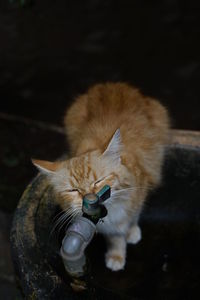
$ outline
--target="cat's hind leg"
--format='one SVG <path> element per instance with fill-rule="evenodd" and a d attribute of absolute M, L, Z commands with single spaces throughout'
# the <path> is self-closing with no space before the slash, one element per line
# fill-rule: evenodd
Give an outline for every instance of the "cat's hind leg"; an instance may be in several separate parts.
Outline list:
<path fill-rule="evenodd" d="M 105 257 L 106 263 L 107 268 L 111 269 L 112 271 L 116 271 L 124 269 L 126 260 L 126 240 L 125 236 L 120 235 L 118 236 L 111 236 L 107 237 L 107 239 L 108 249 Z"/>

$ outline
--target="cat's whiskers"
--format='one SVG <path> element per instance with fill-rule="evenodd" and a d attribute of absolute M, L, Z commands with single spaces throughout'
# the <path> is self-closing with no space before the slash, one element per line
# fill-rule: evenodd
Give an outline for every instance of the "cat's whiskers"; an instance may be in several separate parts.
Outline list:
<path fill-rule="evenodd" d="M 129 192 L 130 190 L 130 192 L 134 191 L 138 189 L 147 190 L 151 190 L 152 189 L 149 185 L 149 187 L 133 186 L 135 187 L 131 187 L 122 189 L 114 190 L 113 193 Z"/>
<path fill-rule="evenodd" d="M 70 222 L 71 222 L 75 221 L 73 220 L 77 218 L 76 217 L 80 215 L 80 211 L 78 211 L 73 214 L 71 219 Z"/>
<path fill-rule="evenodd" d="M 58 217 L 60 215 L 66 212 L 66 210 L 62 210 L 56 214 L 52 220 L 52 223 L 54 223 L 54 222 Z"/>
<path fill-rule="evenodd" d="M 63 220 L 59 226 L 57 230 L 59 235 L 60 231 L 63 227 L 63 226 L 67 226 L 69 222 L 71 222 L 74 218 L 75 217 L 79 214 L 76 212 L 73 213 L 69 216 L 68 217 L 63 219 Z"/>
<path fill-rule="evenodd" d="M 57 228 L 60 233 L 61 228 L 66 224 L 68 220 L 68 224 L 71 219 L 72 219 L 76 216 L 78 216 L 81 212 L 80 208 L 82 207 L 79 205 L 74 206 L 62 211 L 58 213 L 56 217 L 53 218 L 55 219 L 59 214 L 63 213 L 62 214 L 55 223 L 50 233 L 51 236 L 52 234 Z"/>
<path fill-rule="evenodd" d="M 55 231 L 58 225 L 61 223 L 63 219 L 67 217 L 65 213 L 63 213 L 55 223 L 50 233 L 51 236 Z"/>
<path fill-rule="evenodd" d="M 126 188 L 124 189 L 114 190 L 111 192 L 111 196 L 106 202 L 108 203 L 112 201 L 116 201 L 117 199 L 120 200 L 129 200 L 132 195 L 132 193 L 138 189 L 141 189 L 145 191 L 150 190 L 151 190 L 151 188 L 145 187 L 146 188 L 142 187 L 138 187 L 136 186 L 134 187 Z"/>
<path fill-rule="evenodd" d="M 51 236 L 54 232 L 56 235 L 57 236 L 58 236 L 61 228 L 63 227 L 65 222 L 72 217 L 70 216 L 72 215 L 68 216 L 64 214 L 56 223 L 52 229 L 50 234 Z"/>

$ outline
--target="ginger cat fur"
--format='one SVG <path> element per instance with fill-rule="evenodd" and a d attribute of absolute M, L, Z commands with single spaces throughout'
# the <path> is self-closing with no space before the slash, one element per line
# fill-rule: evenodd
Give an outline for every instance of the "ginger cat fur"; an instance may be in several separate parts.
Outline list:
<path fill-rule="evenodd" d="M 104 235 L 108 245 L 105 257 L 106 266 L 115 271 L 125 268 L 127 243 L 135 244 L 141 240 L 141 232 L 138 222 L 142 208 L 149 190 L 159 185 L 161 178 L 161 171 L 166 145 L 169 141 L 169 119 L 167 111 L 159 102 L 149 97 L 144 96 L 139 90 L 124 83 L 106 83 L 96 85 L 89 89 L 87 93 L 78 97 L 67 112 L 64 120 L 67 137 L 70 147 L 70 158 L 60 162 L 51 162 L 36 160 L 32 161 L 41 171 L 47 175 L 58 196 L 57 200 L 67 216 L 70 208 L 74 213 L 81 214 L 82 198 L 85 193 L 96 193 L 106 184 L 111 185 L 111 196 L 105 203 L 108 213 L 102 222 L 97 223 L 97 231 Z"/>

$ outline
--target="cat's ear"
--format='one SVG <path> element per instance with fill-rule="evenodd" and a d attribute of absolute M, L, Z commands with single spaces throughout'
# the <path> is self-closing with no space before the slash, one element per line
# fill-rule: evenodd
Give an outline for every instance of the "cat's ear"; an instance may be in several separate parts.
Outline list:
<path fill-rule="evenodd" d="M 45 174 L 54 174 L 58 167 L 58 163 L 56 162 L 52 162 L 41 160 L 32 159 L 32 163 L 38 168 L 38 170 Z"/>
<path fill-rule="evenodd" d="M 118 128 L 111 139 L 105 151 L 104 150 L 103 156 L 109 156 L 115 161 L 116 161 L 120 162 L 121 160 L 120 156 L 122 147 L 121 137 L 120 133 L 120 129 Z"/>

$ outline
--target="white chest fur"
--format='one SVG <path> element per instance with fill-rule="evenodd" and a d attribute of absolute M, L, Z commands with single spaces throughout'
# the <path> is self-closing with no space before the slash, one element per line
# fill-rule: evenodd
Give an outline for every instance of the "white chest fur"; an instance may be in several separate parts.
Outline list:
<path fill-rule="evenodd" d="M 99 221 L 97 225 L 97 231 L 103 234 L 109 235 L 112 234 L 125 234 L 127 231 L 129 224 L 129 220 L 126 209 L 126 203 L 118 201 L 114 200 L 116 201 L 111 201 L 106 203 L 105 205 L 107 209 L 108 213 L 106 217 Z"/>

